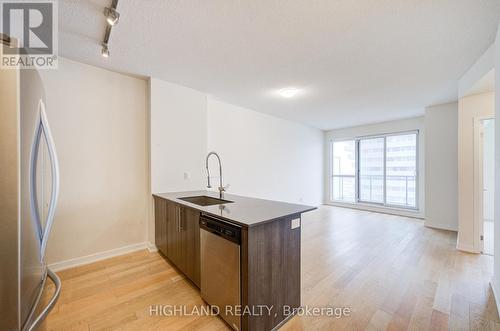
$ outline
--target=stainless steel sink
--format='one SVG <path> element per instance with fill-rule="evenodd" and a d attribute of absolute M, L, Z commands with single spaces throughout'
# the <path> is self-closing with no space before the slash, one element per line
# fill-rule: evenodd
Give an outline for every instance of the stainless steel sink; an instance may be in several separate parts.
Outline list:
<path fill-rule="evenodd" d="M 189 197 L 185 197 L 179 198 L 181 200 L 192 203 L 198 205 L 203 206 L 218 205 L 223 204 L 230 203 L 234 202 L 228 200 L 220 199 L 208 196 L 193 196 Z"/>

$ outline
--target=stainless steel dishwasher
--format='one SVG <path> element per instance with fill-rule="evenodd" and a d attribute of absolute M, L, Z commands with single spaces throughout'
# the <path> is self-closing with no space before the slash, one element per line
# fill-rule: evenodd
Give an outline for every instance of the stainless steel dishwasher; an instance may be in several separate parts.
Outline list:
<path fill-rule="evenodd" d="M 240 256 L 241 228 L 209 215 L 203 214 L 200 218 L 201 281 L 201 296 L 209 305 L 217 307 L 219 314 L 226 322 L 230 326 L 236 330 L 240 330 L 241 326 L 241 316 L 235 315 L 235 308 L 240 307 L 241 303 L 240 270 Z"/>

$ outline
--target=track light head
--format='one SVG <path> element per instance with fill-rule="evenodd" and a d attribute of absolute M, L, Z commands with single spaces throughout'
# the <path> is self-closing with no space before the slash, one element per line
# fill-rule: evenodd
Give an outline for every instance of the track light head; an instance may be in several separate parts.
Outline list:
<path fill-rule="evenodd" d="M 104 15 L 106 16 L 106 20 L 109 25 L 112 26 L 116 25 L 118 23 L 120 15 L 116 10 L 115 8 L 106 7 L 104 10 Z"/>
<path fill-rule="evenodd" d="M 108 58 L 110 54 L 109 49 L 107 43 L 103 43 L 102 45 L 101 54 L 104 58 Z"/>

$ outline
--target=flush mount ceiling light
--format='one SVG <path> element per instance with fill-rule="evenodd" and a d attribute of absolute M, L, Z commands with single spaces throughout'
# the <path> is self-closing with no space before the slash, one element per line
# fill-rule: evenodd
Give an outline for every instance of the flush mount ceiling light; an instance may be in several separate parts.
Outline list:
<path fill-rule="evenodd" d="M 110 54 L 109 49 L 107 43 L 102 43 L 101 55 L 105 58 L 108 58 Z"/>
<path fill-rule="evenodd" d="M 300 91 L 299 89 L 291 87 L 287 87 L 289 88 L 284 88 L 280 90 L 279 89 L 279 94 L 284 98 L 291 98 L 297 95 Z"/>
<path fill-rule="evenodd" d="M 106 7 L 104 10 L 104 15 L 106 16 L 106 20 L 109 25 L 113 26 L 118 23 L 120 15 L 116 10 L 115 8 L 111 7 Z"/>

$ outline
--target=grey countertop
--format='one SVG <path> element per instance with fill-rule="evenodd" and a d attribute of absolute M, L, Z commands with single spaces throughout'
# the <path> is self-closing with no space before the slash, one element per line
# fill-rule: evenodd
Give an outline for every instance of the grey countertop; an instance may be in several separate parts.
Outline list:
<path fill-rule="evenodd" d="M 247 197 L 229 194 L 224 193 L 224 199 L 232 202 L 220 205 L 201 206 L 178 199 L 180 198 L 194 196 L 201 196 L 205 195 L 210 197 L 219 198 L 218 192 L 206 191 L 188 191 L 186 192 L 155 193 L 154 196 L 175 202 L 176 203 L 199 210 L 205 213 L 222 218 L 226 220 L 240 225 L 249 227 L 275 220 L 282 217 L 286 216 L 299 214 L 316 209 L 316 207 L 254 198 Z"/>

